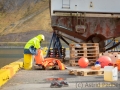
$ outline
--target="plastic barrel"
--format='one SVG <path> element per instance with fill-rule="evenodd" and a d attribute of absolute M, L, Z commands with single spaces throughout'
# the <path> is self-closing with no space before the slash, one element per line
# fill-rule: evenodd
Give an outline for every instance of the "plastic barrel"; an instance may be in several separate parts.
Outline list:
<path fill-rule="evenodd" d="M 30 54 L 24 54 L 24 63 L 23 68 L 26 70 L 28 70 L 32 68 L 32 55 Z"/>

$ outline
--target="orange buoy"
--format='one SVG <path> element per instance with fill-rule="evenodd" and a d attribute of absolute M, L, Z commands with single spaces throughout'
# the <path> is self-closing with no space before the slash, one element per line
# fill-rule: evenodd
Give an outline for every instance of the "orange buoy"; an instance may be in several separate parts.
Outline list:
<path fill-rule="evenodd" d="M 85 68 L 88 66 L 89 62 L 87 58 L 83 57 L 79 59 L 78 64 L 80 67 Z"/>

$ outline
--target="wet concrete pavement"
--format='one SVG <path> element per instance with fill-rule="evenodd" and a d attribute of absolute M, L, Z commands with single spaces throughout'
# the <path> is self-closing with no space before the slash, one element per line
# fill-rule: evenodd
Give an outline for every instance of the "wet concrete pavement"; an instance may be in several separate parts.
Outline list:
<path fill-rule="evenodd" d="M 105 82 L 103 79 L 103 75 L 101 76 L 79 76 L 71 75 L 67 74 L 70 72 L 67 70 L 62 70 L 64 71 L 56 70 L 23 70 L 21 69 L 17 74 L 4 85 L 0 88 L 0 90 L 62 90 L 60 89 L 65 90 L 82 90 L 86 89 L 91 90 L 102 90 L 100 89 L 109 90 L 107 89 L 112 90 L 120 90 L 120 71 L 119 74 L 119 80 L 116 82 Z M 49 81 L 48 78 L 57 78 L 60 77 L 65 79 L 65 81 L 67 81 L 69 85 L 68 87 L 54 88 L 50 88 L 50 85 L 52 81 Z M 103 87 L 103 85 L 102 86 L 98 86 L 98 84 L 102 85 L 101 84 L 107 85 Z"/>

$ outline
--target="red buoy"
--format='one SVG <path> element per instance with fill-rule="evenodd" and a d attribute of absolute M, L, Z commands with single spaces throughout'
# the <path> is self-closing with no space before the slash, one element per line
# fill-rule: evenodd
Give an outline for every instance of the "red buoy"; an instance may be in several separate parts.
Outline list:
<path fill-rule="evenodd" d="M 99 61 L 102 68 L 104 68 L 104 66 L 108 66 L 109 63 L 112 63 L 112 61 L 110 57 L 106 56 L 102 56 L 96 61 Z"/>

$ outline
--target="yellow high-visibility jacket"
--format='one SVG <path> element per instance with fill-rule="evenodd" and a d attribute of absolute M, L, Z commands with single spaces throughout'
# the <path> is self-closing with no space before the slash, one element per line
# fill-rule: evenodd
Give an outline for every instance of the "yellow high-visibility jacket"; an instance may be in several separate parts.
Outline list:
<path fill-rule="evenodd" d="M 24 48 L 24 49 L 28 49 L 32 46 L 34 46 L 34 48 L 39 49 L 40 47 L 40 42 L 42 39 L 40 35 L 37 36 L 29 40 L 26 44 Z"/>

